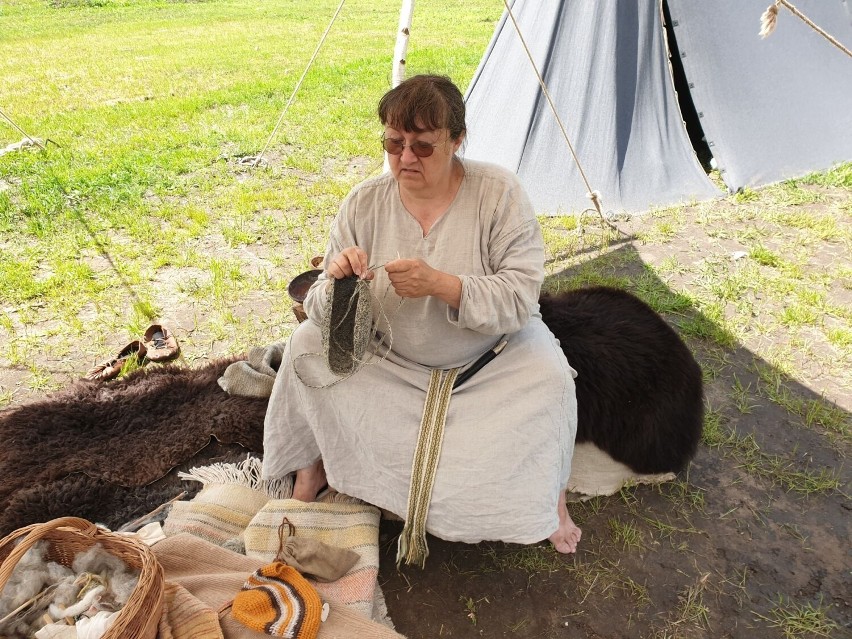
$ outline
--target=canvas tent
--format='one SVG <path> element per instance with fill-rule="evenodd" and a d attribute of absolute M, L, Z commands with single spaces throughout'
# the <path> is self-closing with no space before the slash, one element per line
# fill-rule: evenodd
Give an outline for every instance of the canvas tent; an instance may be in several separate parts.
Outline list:
<path fill-rule="evenodd" d="M 601 192 L 604 210 L 633 211 L 721 195 L 698 161 L 684 123 L 673 76 L 664 24 L 662 0 L 515 0 L 510 6 L 535 63 L 543 77 L 592 188 Z M 685 74 L 681 103 L 693 102 L 703 136 L 730 191 L 794 177 L 852 159 L 852 59 L 790 13 L 782 10 L 777 30 L 768 39 L 759 38 L 760 17 L 771 0 L 668 1 L 672 46 Z M 559 214 L 589 208 L 587 190 L 511 20 L 505 12 L 468 89 L 468 138 L 465 157 L 493 161 L 518 173 L 539 213 Z M 800 0 L 795 6 L 847 47 L 852 49 L 852 14 L 846 0 Z"/>

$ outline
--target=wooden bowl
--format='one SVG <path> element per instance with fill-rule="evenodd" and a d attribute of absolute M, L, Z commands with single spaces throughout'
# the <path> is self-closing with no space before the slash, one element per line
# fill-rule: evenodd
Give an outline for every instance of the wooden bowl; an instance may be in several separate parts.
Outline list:
<path fill-rule="evenodd" d="M 320 269 L 313 269 L 304 272 L 296 276 L 288 285 L 287 290 L 288 294 L 294 302 L 303 303 L 309 289 L 318 278 L 323 271 Z"/>

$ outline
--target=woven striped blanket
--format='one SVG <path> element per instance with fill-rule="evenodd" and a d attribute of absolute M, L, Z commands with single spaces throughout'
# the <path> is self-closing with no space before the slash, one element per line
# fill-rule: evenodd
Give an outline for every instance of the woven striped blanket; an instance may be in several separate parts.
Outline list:
<path fill-rule="evenodd" d="M 181 478 L 202 482 L 203 488 L 191 501 L 175 502 L 163 525 L 163 532 L 170 537 L 186 532 L 220 546 L 244 551 L 247 556 L 269 562 L 274 560 L 279 548 L 279 529 L 285 516 L 294 526 L 296 536 L 313 538 L 330 545 L 353 550 L 361 558 L 342 578 L 332 582 L 320 582 L 309 579 L 324 599 L 338 602 L 369 617 L 388 623 L 382 594 L 378 586 L 379 550 L 378 544 L 380 513 L 376 507 L 339 493 L 329 492 L 317 502 L 307 503 L 291 499 L 292 483 L 290 479 L 266 481 L 260 479 L 261 460 L 249 456 L 244 462 L 237 464 L 216 464 L 181 473 Z"/>
<path fill-rule="evenodd" d="M 292 499 L 269 500 L 247 526 L 244 535 L 246 555 L 269 562 L 273 561 L 278 551 L 279 543 L 278 529 L 285 516 L 295 527 L 296 536 L 313 538 L 329 545 L 349 549 L 359 554 L 360 559 L 344 576 L 333 582 L 323 583 L 309 579 L 323 598 L 343 603 L 370 618 L 374 618 L 374 601 L 379 565 L 379 550 L 378 543 L 380 512 L 376 507 L 362 503 L 327 503 L 319 502 L 307 503 Z"/>

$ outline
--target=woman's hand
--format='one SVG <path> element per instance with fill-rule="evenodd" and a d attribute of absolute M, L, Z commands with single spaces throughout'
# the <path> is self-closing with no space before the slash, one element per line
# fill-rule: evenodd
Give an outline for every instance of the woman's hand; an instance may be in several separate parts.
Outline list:
<path fill-rule="evenodd" d="M 458 308 L 460 304 L 462 287 L 460 279 L 456 276 L 448 274 L 433 268 L 422 259 L 399 259 L 388 262 L 384 267 L 397 295 L 403 298 L 417 298 L 427 296 L 437 297 L 454 308 Z"/>
<path fill-rule="evenodd" d="M 332 259 L 326 271 L 329 275 L 335 279 L 342 279 L 354 275 L 366 280 L 372 280 L 375 274 L 369 269 L 368 256 L 364 250 L 356 246 L 347 248 L 342 251 Z"/>

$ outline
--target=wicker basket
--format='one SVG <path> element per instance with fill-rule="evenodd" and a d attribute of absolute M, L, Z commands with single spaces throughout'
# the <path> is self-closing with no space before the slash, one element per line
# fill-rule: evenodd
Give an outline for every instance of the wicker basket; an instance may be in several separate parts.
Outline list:
<path fill-rule="evenodd" d="M 84 519 L 73 517 L 65 517 L 19 529 L 0 540 L 0 594 L 4 588 L 20 558 L 37 542 L 43 539 L 48 542 L 47 560 L 56 562 L 70 568 L 77 553 L 84 552 L 96 544 L 100 544 L 104 550 L 125 562 L 129 567 L 140 571 L 139 581 L 128 600 L 104 635 L 102 639 L 155 639 L 162 610 L 164 581 L 163 570 L 153 553 L 147 545 L 128 537 L 111 533 Z M 15 542 L 20 539 L 20 543 L 15 547 Z"/>

